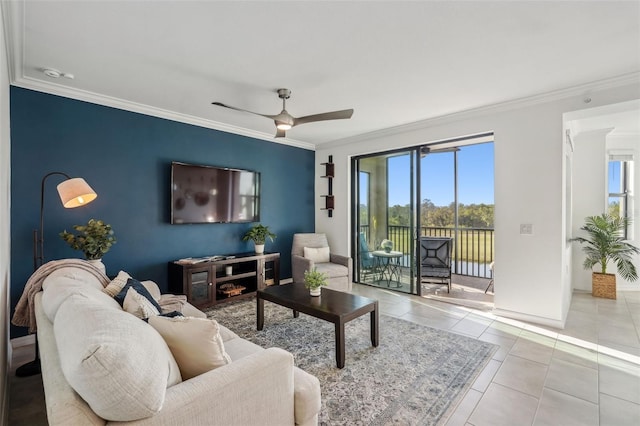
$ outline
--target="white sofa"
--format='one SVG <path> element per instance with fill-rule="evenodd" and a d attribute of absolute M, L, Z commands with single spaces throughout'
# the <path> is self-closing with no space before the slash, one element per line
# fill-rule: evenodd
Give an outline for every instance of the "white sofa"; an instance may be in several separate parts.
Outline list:
<path fill-rule="evenodd" d="M 115 300 L 103 292 L 101 283 L 88 272 L 70 267 L 52 272 L 43 283 L 43 290 L 35 296 L 35 307 L 42 372 L 49 425 L 93 425 L 116 424 L 155 425 L 316 425 L 320 408 L 320 388 L 317 378 L 295 367 L 290 353 L 278 348 L 264 349 L 238 336 L 220 324 L 219 335 L 232 362 L 184 381 L 168 346 L 152 326 L 122 309 Z M 206 317 L 203 313 L 187 303 L 182 311 L 187 316 Z M 154 282 L 146 281 L 144 285 L 157 301 L 161 294 Z"/>

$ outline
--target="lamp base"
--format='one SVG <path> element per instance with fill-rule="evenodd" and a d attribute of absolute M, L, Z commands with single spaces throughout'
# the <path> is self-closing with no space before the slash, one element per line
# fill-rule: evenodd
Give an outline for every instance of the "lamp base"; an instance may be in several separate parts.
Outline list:
<path fill-rule="evenodd" d="M 38 358 L 21 366 L 16 369 L 15 375 L 18 377 L 27 377 L 39 374 L 41 374 L 41 363 L 39 358 Z"/>

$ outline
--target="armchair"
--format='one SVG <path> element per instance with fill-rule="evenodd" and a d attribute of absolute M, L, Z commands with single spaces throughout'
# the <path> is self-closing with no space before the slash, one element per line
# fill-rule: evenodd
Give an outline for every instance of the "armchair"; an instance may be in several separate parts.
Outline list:
<path fill-rule="evenodd" d="M 446 285 L 449 293 L 451 289 L 451 258 L 453 243 L 453 239 L 448 237 L 420 237 L 420 272 L 421 284 L 426 282 Z"/>
<path fill-rule="evenodd" d="M 326 274 L 328 278 L 327 283 L 327 287 L 335 290 L 344 291 L 351 291 L 352 287 L 352 260 L 350 257 L 339 255 L 329 252 L 328 258 L 320 258 L 313 256 L 305 257 L 304 252 L 304 248 L 313 249 L 318 249 L 329 248 L 327 239 L 325 233 L 301 233 L 294 234 L 291 253 L 292 259 L 292 274 L 294 282 L 304 282 L 304 271 L 316 268 L 318 271 Z"/>

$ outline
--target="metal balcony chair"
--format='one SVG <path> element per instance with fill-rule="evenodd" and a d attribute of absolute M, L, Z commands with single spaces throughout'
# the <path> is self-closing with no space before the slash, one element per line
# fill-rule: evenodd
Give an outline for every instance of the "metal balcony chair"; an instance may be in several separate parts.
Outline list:
<path fill-rule="evenodd" d="M 484 293 L 486 294 L 491 287 L 492 287 L 494 283 L 495 263 L 496 262 L 492 261 L 489 266 L 489 268 L 492 272 L 492 277 L 487 286 Z"/>
<path fill-rule="evenodd" d="M 451 289 L 451 256 L 453 244 L 453 238 L 447 237 L 420 237 L 420 273 L 421 283 L 432 283 L 446 285 L 449 293 Z"/>
<path fill-rule="evenodd" d="M 375 276 L 375 261 L 374 257 L 371 253 L 369 248 L 366 242 L 363 231 L 359 233 L 359 257 L 360 263 L 359 268 L 361 275 L 362 273 L 361 279 L 365 279 L 371 275 Z"/>

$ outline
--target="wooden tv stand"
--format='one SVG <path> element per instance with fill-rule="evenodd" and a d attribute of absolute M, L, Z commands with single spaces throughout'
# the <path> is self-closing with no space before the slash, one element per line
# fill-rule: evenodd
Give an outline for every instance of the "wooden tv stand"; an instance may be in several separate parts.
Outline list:
<path fill-rule="evenodd" d="M 169 291 L 175 294 L 184 294 L 191 304 L 199 308 L 206 308 L 220 303 L 254 296 L 258 289 L 262 289 L 270 285 L 279 285 L 280 253 L 265 253 L 261 255 L 253 253 L 240 253 L 229 255 L 223 258 L 196 263 L 173 261 L 168 263 L 169 277 Z M 227 276 L 226 269 L 231 266 L 231 274 Z"/>

